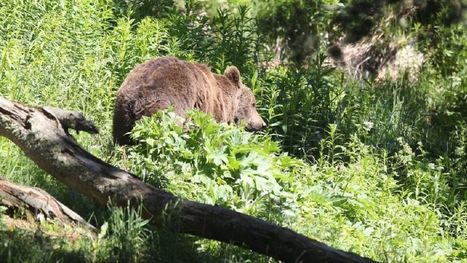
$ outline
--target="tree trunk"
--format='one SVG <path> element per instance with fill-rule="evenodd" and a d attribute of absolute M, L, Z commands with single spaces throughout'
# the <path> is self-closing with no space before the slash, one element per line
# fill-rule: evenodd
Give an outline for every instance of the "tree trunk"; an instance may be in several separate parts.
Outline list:
<path fill-rule="evenodd" d="M 53 197 L 42 189 L 20 185 L 9 182 L 0 176 L 0 204 L 7 206 L 10 209 L 14 209 L 23 208 L 28 210 L 34 214 L 36 220 L 40 221 L 48 219 L 54 219 L 66 224 L 77 224 L 85 227 L 89 230 L 91 230 L 95 233 L 96 229 L 80 216 L 76 213 L 58 201 Z"/>
<path fill-rule="evenodd" d="M 174 231 L 235 244 L 286 262 L 374 262 L 369 259 L 333 248 L 287 229 L 259 219 L 223 208 L 181 199 L 167 192 L 146 184 L 127 172 L 106 163 L 82 149 L 68 133 L 68 127 L 93 133 L 98 132 L 94 125 L 79 113 L 48 107 L 29 107 L 0 97 L 0 135 L 9 139 L 21 148 L 27 156 L 41 168 L 65 184 L 104 205 L 110 200 L 117 205 L 126 206 L 129 200 L 133 207 L 143 205 L 143 215 L 157 225 L 164 224 Z M 168 207 L 170 216 L 162 217 L 161 212 Z"/>

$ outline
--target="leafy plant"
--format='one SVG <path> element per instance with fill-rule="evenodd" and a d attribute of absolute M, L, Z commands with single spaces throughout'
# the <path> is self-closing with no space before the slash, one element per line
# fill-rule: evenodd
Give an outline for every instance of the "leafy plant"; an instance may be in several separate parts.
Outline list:
<path fill-rule="evenodd" d="M 286 198 L 290 193 L 285 192 L 281 184 L 288 179 L 283 177 L 284 171 L 293 167 L 293 162 L 289 162 L 289 167 L 285 165 L 288 158 L 276 156 L 280 147 L 269 139 L 261 136 L 251 134 L 230 126 L 216 124 L 213 119 L 199 112 L 189 114 L 190 121 L 185 129 L 176 123 L 184 123 L 176 117 L 173 112 L 157 112 L 154 117 L 144 119 L 135 128 L 132 134 L 135 139 L 141 143 L 131 148 L 129 152 L 128 158 L 132 167 L 137 167 L 137 174 L 141 174 L 145 180 L 183 196 L 211 204 L 224 205 L 242 211 L 248 211 L 265 205 L 269 209 L 279 205 L 278 201 Z"/>

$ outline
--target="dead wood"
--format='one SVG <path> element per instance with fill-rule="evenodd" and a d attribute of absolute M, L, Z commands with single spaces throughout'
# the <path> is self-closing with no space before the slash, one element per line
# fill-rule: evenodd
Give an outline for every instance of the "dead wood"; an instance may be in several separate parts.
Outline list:
<path fill-rule="evenodd" d="M 45 220 L 57 220 L 62 223 L 71 225 L 76 224 L 83 226 L 95 232 L 95 228 L 80 216 L 69 208 L 58 201 L 52 196 L 40 188 L 24 186 L 12 183 L 1 177 L 0 178 L 0 203 L 10 209 L 15 210 L 21 208 L 25 209 L 34 214 L 36 220 L 40 221 Z"/>

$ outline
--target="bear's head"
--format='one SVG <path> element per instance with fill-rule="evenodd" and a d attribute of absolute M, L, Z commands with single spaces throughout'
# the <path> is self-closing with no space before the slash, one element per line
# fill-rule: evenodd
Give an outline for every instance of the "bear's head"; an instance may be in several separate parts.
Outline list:
<path fill-rule="evenodd" d="M 246 123 L 246 129 L 249 131 L 257 131 L 261 130 L 267 126 L 259 114 L 256 109 L 256 100 L 253 93 L 250 88 L 245 85 L 241 82 L 240 73 L 238 69 L 234 66 L 230 66 L 225 69 L 224 75 L 233 83 L 238 87 L 237 97 L 238 99 L 238 103 L 234 118 L 235 123 L 239 123 L 243 121 Z"/>

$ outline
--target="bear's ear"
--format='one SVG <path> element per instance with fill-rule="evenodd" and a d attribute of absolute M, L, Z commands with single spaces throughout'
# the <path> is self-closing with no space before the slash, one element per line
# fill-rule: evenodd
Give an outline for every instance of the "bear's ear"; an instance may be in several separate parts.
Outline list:
<path fill-rule="evenodd" d="M 240 84 L 240 73 L 237 67 L 233 66 L 230 66 L 226 68 L 224 72 L 224 76 L 225 76 L 234 83 L 239 84 Z"/>

